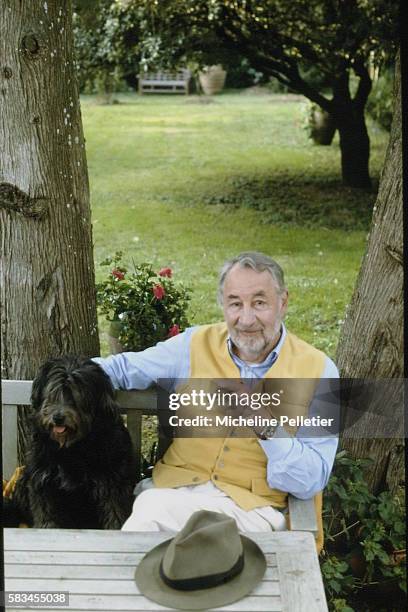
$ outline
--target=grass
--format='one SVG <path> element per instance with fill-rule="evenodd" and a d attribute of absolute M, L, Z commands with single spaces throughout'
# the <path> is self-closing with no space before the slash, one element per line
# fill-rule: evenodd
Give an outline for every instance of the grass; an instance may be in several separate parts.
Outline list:
<path fill-rule="evenodd" d="M 105 272 L 97 263 L 121 248 L 127 260 L 150 261 L 157 267 L 172 266 L 175 276 L 194 288 L 190 319 L 192 324 L 219 321 L 223 317 L 214 300 L 218 270 L 224 260 L 243 250 L 255 249 L 273 255 L 284 268 L 291 299 L 287 323 L 291 330 L 333 357 L 346 307 L 350 300 L 363 251 L 375 194 L 344 188 L 340 180 L 340 156 L 337 137 L 331 147 L 313 146 L 302 128 L 302 103 L 297 99 L 282 100 L 282 96 L 227 93 L 214 98 L 212 103 L 202 104 L 197 97 L 119 95 L 120 104 L 109 106 L 97 105 L 94 97 L 83 97 L 82 108 L 90 177 L 96 270 L 98 280 Z M 387 142 L 387 134 L 370 125 L 372 149 L 371 173 L 377 185 Z M 106 323 L 101 321 L 103 355 L 108 351 L 105 337 Z"/>

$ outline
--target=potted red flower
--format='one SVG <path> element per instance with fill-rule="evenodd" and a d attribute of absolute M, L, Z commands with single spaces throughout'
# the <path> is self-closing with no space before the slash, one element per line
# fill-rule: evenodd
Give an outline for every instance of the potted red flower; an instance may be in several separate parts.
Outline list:
<path fill-rule="evenodd" d="M 98 310 L 110 321 L 110 348 L 112 352 L 131 351 L 139 351 L 154 345 L 158 342 L 178 334 L 189 326 L 186 313 L 189 305 L 191 291 L 182 284 L 174 282 L 172 268 L 164 267 L 157 271 L 148 263 L 133 264 L 131 271 L 122 262 L 122 252 L 117 252 L 113 257 L 109 257 L 100 264 L 110 268 L 107 277 L 96 285 Z"/>

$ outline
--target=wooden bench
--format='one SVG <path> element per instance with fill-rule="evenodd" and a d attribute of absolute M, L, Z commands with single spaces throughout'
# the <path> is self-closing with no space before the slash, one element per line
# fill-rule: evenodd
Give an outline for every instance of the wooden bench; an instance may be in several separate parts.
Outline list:
<path fill-rule="evenodd" d="M 184 69 L 178 72 L 168 72 L 146 73 L 138 75 L 138 88 L 139 94 L 150 93 L 168 93 L 175 94 L 180 93 L 189 94 L 189 86 L 191 75 L 190 70 Z"/>
<path fill-rule="evenodd" d="M 18 465 L 17 448 L 17 406 L 30 406 L 30 400 L 32 381 L 4 380 L 2 384 L 2 406 L 3 442 L 2 448 L 3 456 L 3 478 L 9 479 Z M 140 479 L 142 463 L 141 443 L 142 439 L 142 421 L 143 415 L 152 415 L 157 416 L 157 404 L 158 394 L 153 388 L 145 391 L 117 391 L 116 398 L 121 408 L 122 414 L 126 415 L 127 426 L 131 437 L 138 460 L 138 480 Z M 292 531 L 302 531 L 317 534 L 317 523 L 313 500 L 301 500 L 290 495 L 288 500 L 291 526 Z M 160 458 L 170 443 L 167 438 L 159 438 L 157 454 Z"/>

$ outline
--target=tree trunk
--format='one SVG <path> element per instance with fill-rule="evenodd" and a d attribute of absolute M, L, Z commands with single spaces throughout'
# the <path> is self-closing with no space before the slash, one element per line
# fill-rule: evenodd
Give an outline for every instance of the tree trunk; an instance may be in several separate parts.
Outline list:
<path fill-rule="evenodd" d="M 353 107 L 353 103 L 350 101 L 350 108 L 346 111 L 337 115 L 336 124 L 339 131 L 340 141 L 342 177 L 343 182 L 346 186 L 367 189 L 371 189 L 371 181 L 369 173 L 370 142 L 365 122 L 364 111 L 356 111 Z"/>
<path fill-rule="evenodd" d="M 348 378 L 385 379 L 403 377 L 403 274 L 402 262 L 403 238 L 401 107 L 401 78 L 399 60 L 396 65 L 394 119 L 376 203 L 367 248 L 349 310 L 343 328 L 339 344 L 337 360 L 342 376 Z M 403 479 L 404 460 L 402 439 L 364 439 L 364 418 L 353 426 L 359 437 L 348 438 L 343 436 L 342 445 L 355 457 L 370 457 L 375 461 L 367 476 L 371 489 L 376 492 L 385 485 L 394 491 Z M 390 408 L 390 402 L 385 402 L 382 408 L 385 414 Z M 348 416 L 346 412 L 346 426 Z"/>
<path fill-rule="evenodd" d="M 72 8 L 70 0 L 35 0 L 28 2 L 4 1 L 2 7 L 1 69 L 2 73 L 0 141 L 1 145 L 0 200 L 2 260 L 1 264 L 2 342 L 2 376 L 7 379 L 31 379 L 42 362 L 49 357 L 71 352 L 90 356 L 99 354 L 95 294 L 88 178 L 78 90 L 76 82 L 73 55 Z"/>

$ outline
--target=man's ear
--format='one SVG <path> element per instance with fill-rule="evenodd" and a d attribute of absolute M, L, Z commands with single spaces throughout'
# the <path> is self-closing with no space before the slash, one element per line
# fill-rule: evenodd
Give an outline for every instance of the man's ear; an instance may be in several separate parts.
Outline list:
<path fill-rule="evenodd" d="M 282 293 L 280 297 L 281 299 L 281 313 L 282 319 L 285 315 L 287 310 L 288 304 L 288 300 L 289 294 L 288 296 L 288 291 L 285 289 Z"/>

